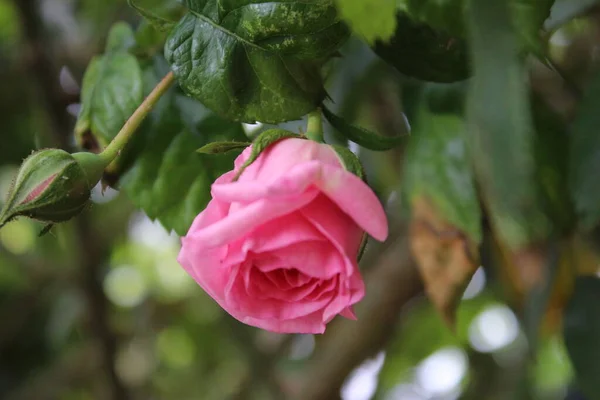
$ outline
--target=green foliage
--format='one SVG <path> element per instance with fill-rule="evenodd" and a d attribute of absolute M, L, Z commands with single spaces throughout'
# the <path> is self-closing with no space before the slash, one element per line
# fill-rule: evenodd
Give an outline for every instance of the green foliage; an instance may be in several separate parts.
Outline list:
<path fill-rule="evenodd" d="M 377 41 L 374 48 L 377 54 L 405 75 L 426 81 L 441 82 L 451 82 L 465 79 L 469 76 L 467 47 L 464 39 L 434 29 L 424 23 L 416 21 L 404 13 L 399 12 L 396 16 L 397 23 L 395 31 L 389 42 Z"/>
<path fill-rule="evenodd" d="M 176 0 L 127 0 L 128 4 L 151 23 L 155 28 L 161 31 L 170 31 L 177 23 L 185 11 L 180 1 Z"/>
<path fill-rule="evenodd" d="M 378 40 L 387 41 L 394 33 L 397 23 L 394 17 L 396 9 L 396 0 L 382 0 L 378 1 L 364 0 L 336 0 L 341 17 L 347 21 L 353 30 L 371 44 Z"/>
<path fill-rule="evenodd" d="M 361 127 L 350 124 L 344 119 L 334 114 L 325 107 L 323 107 L 323 113 L 329 123 L 341 134 L 348 139 L 364 147 L 372 150 L 381 151 L 389 150 L 399 145 L 407 140 L 407 136 L 397 136 L 393 137 L 389 136 L 383 136 Z"/>
<path fill-rule="evenodd" d="M 439 215 L 465 234 L 476 244 L 482 241 L 481 212 L 472 169 L 467 153 L 465 122 L 460 114 L 452 113 L 434 113 L 424 104 L 419 110 L 413 122 L 411 140 L 408 146 L 405 161 L 405 189 L 411 199 L 426 196 L 439 211 Z"/>
<path fill-rule="evenodd" d="M 469 17 L 471 25 L 470 36 L 474 74 L 469 96 L 468 143 L 479 183 L 490 212 L 492 221 L 502 238 L 511 248 L 518 248 L 549 236 L 552 230 L 552 222 L 539 203 L 541 188 L 536 176 L 534 125 L 530 113 L 529 96 L 527 92 L 524 66 L 518 54 L 516 38 L 510 23 L 509 7 L 505 2 L 476 0 L 472 2 Z"/>
<path fill-rule="evenodd" d="M 467 34 L 465 15 L 465 9 L 471 8 L 470 2 L 463 0 L 400 0 L 400 9 L 404 10 L 417 21 L 424 22 L 436 29 L 456 36 L 463 37 Z M 512 23 L 518 38 L 521 47 L 540 56 L 544 55 L 539 33 L 550 13 L 554 0 L 511 0 L 506 2 L 509 6 Z"/>
<path fill-rule="evenodd" d="M 172 90 L 163 97 L 138 134 L 137 139 L 127 151 L 127 160 L 132 159 L 133 163 L 120 179 L 120 185 L 135 205 L 143 210 L 150 218 L 159 220 L 166 229 L 173 230 L 182 236 L 186 233 L 194 218 L 203 210 L 210 199 L 210 186 L 215 179 L 233 167 L 234 154 L 218 155 L 198 154 L 195 150 L 207 144 L 224 139 L 242 141 L 246 139 L 241 124 L 225 120 L 209 112 L 200 103 L 186 99 Z M 148 88 L 153 87 L 161 77 L 154 72 L 146 72 L 154 78 L 149 78 Z"/>
<path fill-rule="evenodd" d="M 143 100 L 143 87 L 141 67 L 135 57 L 126 51 L 135 43 L 134 33 L 128 26 L 122 23 L 117 23 L 112 29 L 108 39 L 105 54 L 94 58 L 90 63 L 86 71 L 82 86 L 81 101 L 81 108 L 75 128 L 75 135 L 80 144 L 87 140 L 87 136 L 92 135 L 102 147 L 106 146 L 115 136 L 130 116 Z"/>
<path fill-rule="evenodd" d="M 594 400 L 600 398 L 600 383 L 597 378 L 600 374 L 600 343 L 598 339 L 600 332 L 600 280 L 596 277 L 579 277 L 576 282 L 574 293 L 566 308 L 564 318 L 564 338 L 567 350 L 575 371 L 577 382 L 587 398 Z"/>
<path fill-rule="evenodd" d="M 600 125 L 600 115 L 597 104 L 600 98 L 600 72 L 597 72 L 591 82 L 579 107 L 577 116 L 571 128 L 570 156 L 569 161 L 571 191 L 579 222 L 582 228 L 590 230 L 596 227 L 600 221 L 600 186 L 597 173 L 590 171 L 600 171 L 600 137 L 597 133 Z"/>
<path fill-rule="evenodd" d="M 323 60 L 327 59 L 348 38 L 348 29 L 338 19 L 332 0 L 315 0 L 299 3 L 295 2 L 261 3 L 243 0 L 229 2 L 195 1 L 188 2 L 189 11 L 174 29 L 165 45 L 165 56 L 183 89 L 210 109 L 227 118 L 252 123 L 256 121 L 275 123 L 299 118 L 317 107 L 325 96 L 319 70 Z"/>
<path fill-rule="evenodd" d="M 252 144 L 248 142 L 235 142 L 231 141 L 229 142 L 215 142 L 209 143 L 197 150 L 198 153 L 207 154 L 217 154 L 226 153 L 231 151 L 242 150 Z"/>
<path fill-rule="evenodd" d="M 430 25 L 435 29 L 449 33 L 453 35 L 462 36 L 465 32 L 463 10 L 465 0 L 398 0 L 400 9 L 405 11 L 417 21 L 424 22 Z"/>

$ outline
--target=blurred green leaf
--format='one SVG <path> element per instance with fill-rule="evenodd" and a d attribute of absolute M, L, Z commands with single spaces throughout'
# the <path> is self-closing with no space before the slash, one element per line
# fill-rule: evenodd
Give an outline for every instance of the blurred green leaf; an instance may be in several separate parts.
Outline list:
<path fill-rule="evenodd" d="M 480 243 L 482 239 L 481 219 L 482 215 L 475 186 L 473 173 L 465 143 L 466 128 L 463 118 L 459 115 L 450 113 L 440 114 L 434 114 L 423 105 L 412 125 L 413 127 L 405 159 L 405 187 L 411 199 L 422 196 L 429 198 L 440 214 L 444 218 L 459 230 L 466 233 L 468 237 L 476 243 Z"/>
<path fill-rule="evenodd" d="M 235 154 L 213 155 L 199 154 L 195 151 L 210 142 L 226 139 L 238 141 L 246 140 L 241 124 L 225 120 L 209 112 L 198 102 L 185 99 L 173 89 L 162 98 L 138 133 L 135 141 L 127 151 L 126 158 L 130 160 L 129 168 L 120 179 L 120 185 L 135 205 L 143 210 L 152 219 L 158 219 L 165 228 L 183 235 L 187 232 L 194 218 L 203 210 L 210 199 L 210 186 L 216 178 L 233 168 Z M 154 79 L 149 79 L 147 92 L 157 83 L 163 71 L 154 73 Z M 192 112 L 198 121 L 190 120 L 185 114 Z M 185 101 L 186 107 L 180 105 Z"/>
<path fill-rule="evenodd" d="M 400 8 L 405 11 L 416 21 L 427 23 L 433 28 L 461 38 L 467 34 L 464 11 L 472 6 L 472 2 L 464 0 L 399 0 Z M 526 50 L 531 51 L 539 55 L 543 55 L 541 46 L 539 33 L 550 13 L 554 0 L 510 0 L 506 2 L 509 6 L 512 23 L 518 38 L 520 47 Z"/>
<path fill-rule="evenodd" d="M 330 124 L 338 131 L 349 140 L 371 150 L 382 151 L 389 150 L 400 145 L 407 140 L 408 136 L 407 135 L 397 136 L 383 136 L 358 126 L 348 123 L 345 119 L 334 114 L 325 107 L 323 107 L 322 110 L 325 117 Z"/>
<path fill-rule="evenodd" d="M 551 221 L 539 204 L 540 190 L 536 175 L 534 130 L 527 89 L 523 83 L 527 81 L 523 64 L 518 55 L 516 37 L 511 27 L 508 4 L 498 0 L 476 0 L 471 3 L 469 18 L 471 49 L 474 72 L 468 102 L 468 140 L 470 153 L 474 163 L 476 176 L 490 211 L 492 222 L 502 239 L 512 248 L 518 248 L 547 237 L 552 229 Z"/>
<path fill-rule="evenodd" d="M 600 311 L 600 278 L 589 276 L 577 278 L 573 295 L 565 310 L 563 326 L 563 331 L 566 348 L 574 368 L 577 382 L 581 389 L 590 400 L 600 399 L 600 356 Z"/>
<path fill-rule="evenodd" d="M 193 97 L 215 112 L 230 119 L 252 123 L 256 121 L 274 123 L 297 119 L 315 109 L 326 95 L 320 75 L 320 65 L 347 39 L 349 32 L 346 26 L 338 19 L 333 0 L 302 2 L 259 2 L 247 0 L 225 2 L 187 1 L 190 10 L 173 30 L 165 47 L 165 56 L 183 89 Z"/>
<path fill-rule="evenodd" d="M 378 55 L 397 69 L 402 74 L 422 80 L 438 82 L 451 82 L 465 79 L 469 76 L 467 47 L 463 39 L 432 28 L 428 25 L 421 22 L 417 22 L 403 13 L 398 13 L 396 17 L 397 21 L 395 33 L 388 42 L 377 41 L 374 50 Z"/>
<path fill-rule="evenodd" d="M 104 55 L 95 57 L 88 66 L 83 80 L 81 96 L 81 108 L 75 128 L 75 135 L 80 145 L 84 144 L 89 138 L 90 133 L 103 147 L 108 144 L 143 100 L 143 86 L 141 69 L 136 58 L 126 51 L 135 43 L 133 31 L 126 25 L 119 23 L 112 28 L 107 44 L 107 51 Z"/>
<path fill-rule="evenodd" d="M 396 9 L 396 0 L 381 0 L 377 1 L 367 0 L 336 0 L 341 17 L 346 20 L 353 30 L 368 42 L 373 43 L 378 39 L 385 42 L 393 35 L 396 27 L 396 21 L 394 17 Z"/>
<path fill-rule="evenodd" d="M 600 137 L 597 133 L 600 125 L 600 114 L 598 110 L 598 103 L 600 99 L 600 72 L 599 70 L 591 80 L 577 111 L 577 115 L 571 127 L 571 133 L 569 157 L 571 195 L 574 202 L 579 223 L 585 230 L 591 230 L 597 226 L 600 221 L 600 186 L 597 173 L 600 169 Z"/>
<path fill-rule="evenodd" d="M 513 24 L 519 37 L 522 46 L 540 57 L 545 57 L 545 51 L 541 41 L 540 31 L 544 25 L 544 23 L 549 16 L 554 0 L 511 0 L 511 4 L 513 16 Z"/>
<path fill-rule="evenodd" d="M 128 4 L 160 31 L 170 31 L 184 14 L 185 9 L 180 1 L 176 0 L 127 0 Z"/>
<path fill-rule="evenodd" d="M 407 12 L 411 17 L 417 21 L 426 23 L 435 29 L 443 31 L 453 35 L 463 36 L 465 31 L 464 24 L 463 9 L 465 0 L 398 0 L 399 8 Z"/>

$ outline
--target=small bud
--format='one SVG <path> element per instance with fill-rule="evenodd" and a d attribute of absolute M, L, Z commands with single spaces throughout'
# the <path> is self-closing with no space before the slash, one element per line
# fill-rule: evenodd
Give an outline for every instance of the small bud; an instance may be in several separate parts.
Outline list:
<path fill-rule="evenodd" d="M 18 216 L 24 216 L 47 222 L 60 222 L 67 221 L 81 212 L 87 204 L 91 194 L 91 190 L 102 177 L 102 172 L 105 166 L 99 156 L 91 153 L 82 153 L 70 154 L 60 149 L 44 149 L 29 156 L 23 163 L 9 191 L 8 198 L 0 215 L 0 227 Z"/>

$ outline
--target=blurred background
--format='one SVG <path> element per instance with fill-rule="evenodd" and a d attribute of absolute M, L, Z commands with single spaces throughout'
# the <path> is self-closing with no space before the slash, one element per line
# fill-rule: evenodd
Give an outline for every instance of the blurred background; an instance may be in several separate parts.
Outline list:
<path fill-rule="evenodd" d="M 407 241 L 407 225 L 401 193 L 405 147 L 388 152 L 377 153 L 355 148 L 365 164 L 370 181 L 389 211 L 392 235 L 385 244 L 371 243 L 362 262 L 368 295 L 357 308 L 358 322 L 336 319 L 324 335 L 279 335 L 244 326 L 225 314 L 176 263 L 179 239 L 134 209 L 127 199 L 112 189 L 95 188 L 92 205 L 83 215 L 40 238 L 41 225 L 23 218 L 0 229 L 0 400 L 247 399 L 441 400 L 460 399 L 583 399 L 571 386 L 572 373 L 556 321 L 547 323 L 536 358 L 531 360 L 515 298 L 495 269 L 492 257 L 484 251 L 481 264 L 462 296 L 454 333 L 447 327 L 426 298 Z M 54 145 L 73 147 L 72 130 L 79 108 L 79 88 L 85 68 L 94 55 L 102 52 L 107 32 L 115 21 L 124 20 L 136 26 L 140 20 L 124 0 L 0 0 L 0 191 L 2 202 L 21 160 L 36 148 Z M 390 136 L 409 132 L 415 91 L 424 85 L 401 76 L 362 42 L 353 38 L 341 51 L 343 58 L 327 66 L 329 94 L 336 100 L 334 110 L 356 122 Z M 600 36 L 600 8 L 591 8 L 552 34 L 550 54 L 575 86 L 583 83 L 598 63 Z M 532 60 L 531 83 L 561 117 L 573 114 L 573 90 L 555 72 Z M 432 112 L 457 105 L 456 97 L 446 94 L 461 89 L 460 85 L 430 85 Z M 566 1 L 553 11 L 554 18 L 567 18 L 575 2 Z M 263 126 L 245 125 L 246 133 L 251 137 Z M 283 124 L 296 132 L 303 122 Z"/>

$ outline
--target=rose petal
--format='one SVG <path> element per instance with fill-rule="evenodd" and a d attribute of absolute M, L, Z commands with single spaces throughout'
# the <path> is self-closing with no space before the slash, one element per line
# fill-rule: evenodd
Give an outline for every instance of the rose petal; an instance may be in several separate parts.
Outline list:
<path fill-rule="evenodd" d="M 303 207 L 310 202 L 317 196 L 318 192 L 314 190 L 311 190 L 285 202 L 279 201 L 259 200 L 233 212 L 231 212 L 225 217 L 202 229 L 197 230 L 190 234 L 195 242 L 196 245 L 205 248 L 210 248 L 220 246 L 231 242 L 247 234 L 257 227 L 267 222 L 283 216 Z"/>
<path fill-rule="evenodd" d="M 227 288 L 225 294 L 227 302 L 229 306 L 235 305 L 234 309 L 239 313 L 245 315 L 260 319 L 274 319 L 285 320 L 294 319 L 308 315 L 318 310 L 324 309 L 332 300 L 327 298 L 311 301 L 286 302 L 273 298 L 265 299 L 261 299 L 247 295 L 244 285 L 243 280 L 236 278 L 233 284 Z"/>
<path fill-rule="evenodd" d="M 316 312 L 303 317 L 289 320 L 265 319 L 259 319 L 254 317 L 231 314 L 237 319 L 246 324 L 273 332 L 280 333 L 316 334 L 321 334 L 325 332 L 325 325 L 322 320 L 322 312 Z"/>
<path fill-rule="evenodd" d="M 376 239 L 383 242 L 388 236 L 388 227 L 386 215 L 380 202 L 368 185 L 355 175 L 341 168 L 325 164 L 318 161 L 310 161 L 294 166 L 285 174 L 269 183 L 258 181 L 232 182 L 212 185 L 212 196 L 226 202 L 249 202 L 261 199 L 279 197 L 292 199 L 307 190 L 311 184 L 315 186 L 334 202 L 337 206 L 354 220 L 356 224 Z"/>
<path fill-rule="evenodd" d="M 268 256 L 276 257 L 282 262 L 283 268 L 292 269 L 296 269 L 306 275 L 321 279 L 327 279 L 345 271 L 346 267 L 344 258 L 339 253 L 331 243 L 319 241 L 294 243 L 282 248 L 266 253 L 262 253 Z"/>

